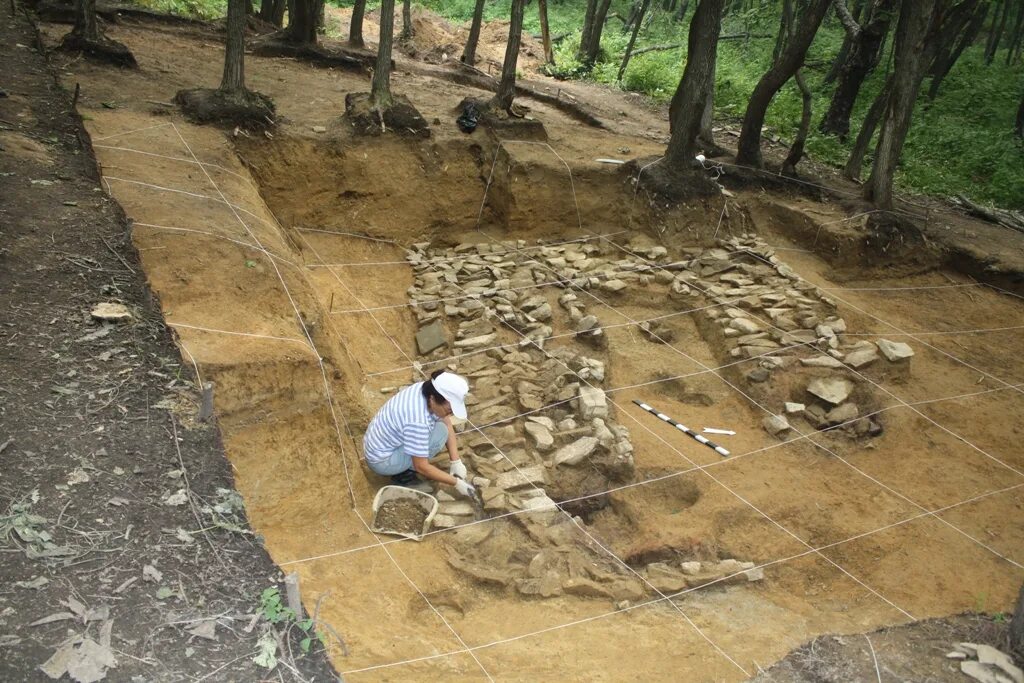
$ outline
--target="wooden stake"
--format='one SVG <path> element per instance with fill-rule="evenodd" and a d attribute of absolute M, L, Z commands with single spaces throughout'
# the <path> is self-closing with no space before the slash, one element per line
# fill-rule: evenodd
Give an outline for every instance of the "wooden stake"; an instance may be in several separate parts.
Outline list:
<path fill-rule="evenodd" d="M 296 620 L 300 621 L 304 619 L 304 613 L 300 595 L 299 578 L 297 572 L 292 572 L 285 577 L 286 597 L 286 601 L 289 608 L 294 612 Z"/>
<path fill-rule="evenodd" d="M 203 384 L 203 390 L 199 415 L 199 420 L 204 423 L 209 421 L 213 417 L 214 406 L 213 402 L 214 382 L 208 382 Z"/>

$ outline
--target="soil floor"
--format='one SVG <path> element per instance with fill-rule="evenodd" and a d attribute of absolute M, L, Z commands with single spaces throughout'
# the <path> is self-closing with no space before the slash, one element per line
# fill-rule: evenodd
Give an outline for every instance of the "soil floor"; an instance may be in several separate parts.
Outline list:
<path fill-rule="evenodd" d="M 948 269 L 948 253 L 873 242 L 841 203 L 739 188 L 722 196 L 671 207 L 634 189 L 635 169 L 596 161 L 658 156 L 665 124 L 648 108 L 633 106 L 626 122 L 590 128 L 549 103 L 526 101 L 547 138 L 522 140 L 484 129 L 466 137 L 455 127 L 456 107 L 465 96 L 488 96 L 401 58 L 392 82 L 431 122 L 431 138 L 355 137 L 341 115 L 345 93 L 369 90 L 367 75 L 285 59 L 246 57 L 247 83 L 276 101 L 281 123 L 269 136 L 193 126 L 167 105 L 178 89 L 219 82 L 221 41 L 213 29 L 121 23 L 107 31 L 134 51 L 142 68 L 123 72 L 55 53 L 64 87 L 82 86 L 77 104 L 102 171 L 103 186 L 132 222 L 131 237 L 166 324 L 199 382 L 214 382 L 217 423 L 251 522 L 276 564 L 298 573 L 304 602 L 344 639 L 345 649 L 329 642 L 330 660 L 346 680 L 629 680 L 743 681 L 821 634 L 852 634 L 971 611 L 994 613 L 1010 610 L 1024 574 L 1024 455 L 1016 442 L 1024 426 L 1024 358 L 1019 338 L 1024 312 L 1020 297 Z M 803 368 L 756 387 L 747 376 L 759 359 L 736 359 L 715 323 L 645 281 L 588 304 L 607 332 L 607 347 L 585 351 L 604 363 L 610 414 L 632 436 L 632 473 L 590 514 L 566 518 L 560 541 L 548 535 L 552 511 L 524 512 L 430 535 L 419 543 L 370 533 L 372 496 L 384 481 L 361 464 L 361 437 L 370 418 L 393 390 L 417 378 L 423 362 L 469 364 L 451 348 L 422 358 L 416 348 L 417 314 L 407 304 L 423 280 L 406 260 L 414 243 L 428 243 L 434 257 L 462 242 L 519 250 L 557 241 L 583 240 L 608 262 L 662 244 L 669 262 L 702 253 L 720 239 L 755 233 L 803 283 L 834 304 L 850 339 L 907 341 L 916 352 L 910 364 L 892 367 L 883 360 L 847 376 L 885 427 L 879 436 L 857 439 L 797 422 L 785 441 L 766 434 L 761 421 L 788 401 L 806 399 Z M 673 596 L 647 590 L 626 600 L 598 589 L 527 597 L 512 589 L 494 552 L 522 565 L 517 549 L 544 545 L 586 564 L 592 577 L 609 566 L 629 580 L 660 561 L 737 559 L 763 568 L 763 579 L 739 585 L 716 583 Z M 692 426 L 735 430 L 717 439 L 733 453 L 726 459 L 632 405 L 641 400 Z M 672 343 L 654 344 L 640 335 L 636 322 L 664 316 Z M 490 552 L 482 569 L 467 569 L 458 549 L 478 545 Z M 553 336 L 573 329 L 561 310 L 550 323 Z M 52 47 L 67 27 L 44 25 L 44 41 Z M 564 286 L 537 286 L 556 308 Z M 569 335 L 550 348 L 585 349 Z M 595 110 L 604 111 L 613 95 L 602 89 Z M 998 235 L 1019 254 L 1019 236 Z M 485 435 L 504 426 L 475 425 Z"/>

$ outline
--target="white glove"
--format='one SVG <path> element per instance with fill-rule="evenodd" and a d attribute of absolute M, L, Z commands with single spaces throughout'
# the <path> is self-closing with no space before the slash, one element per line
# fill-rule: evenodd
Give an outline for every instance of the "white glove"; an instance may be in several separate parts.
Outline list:
<path fill-rule="evenodd" d="M 461 459 L 450 463 L 449 472 L 454 478 L 467 479 L 467 468 Z"/>
<path fill-rule="evenodd" d="M 459 478 L 456 478 L 455 489 L 461 495 L 467 498 L 474 498 L 476 494 L 476 489 L 470 484 L 463 479 Z"/>

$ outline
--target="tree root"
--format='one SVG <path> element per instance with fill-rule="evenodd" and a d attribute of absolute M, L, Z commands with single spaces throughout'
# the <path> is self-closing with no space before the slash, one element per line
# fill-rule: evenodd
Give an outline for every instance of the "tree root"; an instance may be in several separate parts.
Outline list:
<path fill-rule="evenodd" d="M 174 99 L 188 118 L 198 123 L 220 123 L 252 129 L 263 129 L 274 125 L 274 104 L 269 98 L 259 93 L 243 89 L 235 94 L 216 89 L 189 89 L 179 91 Z"/>
<path fill-rule="evenodd" d="M 119 42 L 101 36 L 99 40 L 89 40 L 73 31 L 64 36 L 59 46 L 61 50 L 71 52 L 79 52 L 95 60 L 127 68 L 137 68 L 138 64 L 134 56 L 126 46 Z"/>

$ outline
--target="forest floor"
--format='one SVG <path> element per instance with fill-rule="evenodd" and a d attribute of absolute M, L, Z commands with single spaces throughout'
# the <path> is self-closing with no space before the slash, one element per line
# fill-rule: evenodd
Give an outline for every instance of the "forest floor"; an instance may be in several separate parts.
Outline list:
<path fill-rule="evenodd" d="M 723 179 L 729 193 L 671 208 L 635 191 L 628 170 L 596 159 L 657 158 L 667 135 L 663 114 L 636 98 L 578 82 L 565 90 L 603 125 L 590 127 L 549 102 L 523 98 L 547 139 L 498 142 L 487 129 L 466 137 L 454 125 L 460 100 L 488 93 L 456 82 L 445 65 L 400 58 L 392 82 L 432 123 L 430 139 L 357 138 L 341 115 L 345 93 L 368 90 L 367 74 L 247 55 L 247 84 L 276 100 L 280 125 L 268 136 L 193 126 L 168 105 L 177 89 L 218 83 L 222 48 L 214 27 L 123 22 L 107 30 L 133 50 L 142 68 L 123 72 L 55 52 L 51 62 L 67 92 L 81 85 L 77 104 L 107 194 L 87 174 L 91 151 L 48 139 L 67 130 L 66 92 L 33 97 L 49 75 L 29 36 L 7 41 L 24 80 L 2 101 L 5 146 L 8 223 L 25 232 L 4 257 L 22 284 L 3 305 L 19 315 L 4 348 L 24 350 L 33 329 L 33 363 L 8 353 L 18 372 L 5 391 L 37 387 L 4 407 L 18 468 L 4 470 L 11 504 L 40 495 L 32 510 L 91 543 L 77 552 L 115 550 L 104 589 L 73 582 L 79 566 L 43 568 L 20 552 L 1 556 L 18 584 L 4 597 L 8 678 L 26 679 L 66 637 L 67 620 L 30 628 L 76 589 L 75 605 L 111 606 L 116 669 L 149 678 L 198 679 L 234 658 L 233 678 L 251 679 L 258 632 L 226 618 L 251 614 L 279 574 L 247 534 L 197 528 L 189 504 L 167 505 L 181 487 L 198 514 L 230 479 L 215 430 L 190 421 L 197 400 L 192 380 L 215 381 L 217 424 L 249 521 L 276 565 L 299 574 L 304 600 L 346 643 L 329 645 L 332 664 L 347 680 L 626 679 L 642 668 L 652 680 L 742 680 L 823 634 L 870 634 L 880 666 L 901 679 L 959 680 L 959 670 L 943 655 L 959 640 L 971 638 L 1002 646 L 1003 622 L 1024 576 L 1024 457 L 1017 445 L 1024 416 L 1020 235 L 931 206 L 912 243 L 863 228 L 838 179 L 813 175 L 822 192 Z M 512 330 L 496 330 L 495 340 L 527 354 L 451 358 L 458 346 L 419 356 L 413 338 L 430 313 L 407 308 L 435 278 L 466 288 L 466 261 L 486 259 L 495 270 L 532 271 L 531 290 L 550 299 L 552 350 L 603 363 L 609 425 L 629 427 L 631 471 L 613 482 L 603 470 L 541 464 L 536 497 L 508 486 L 508 499 L 585 497 L 599 503 L 570 516 L 526 507 L 436 532 L 419 544 L 374 536 L 366 525 L 379 479 L 359 464 L 360 433 L 386 396 L 428 363 L 467 368 L 481 395 L 497 375 L 549 368 L 552 352 L 523 345 Z M 623 273 L 628 289 L 576 292 L 607 332 L 607 347 L 584 347 L 542 270 L 518 252 L 544 242 L 578 240 L 604 268 L 664 246 L 668 259 L 719 259 L 714 238 L 754 234 L 777 255 L 773 267 L 845 322 L 841 350 L 858 339 L 908 341 L 915 354 L 909 365 L 878 359 L 861 369 L 808 367 L 798 358 L 770 373 L 721 330 L 707 303 L 686 311 L 664 291 L 665 281 Z M 885 427 L 872 437 L 816 429 L 799 414 L 782 441 L 761 429 L 765 413 L 807 397 L 806 381 L 838 374 L 854 385 L 857 402 Z M 717 582 L 665 598 L 680 560 L 707 566 L 732 560 L 757 564 L 764 578 L 740 585 Z M 630 405 L 642 400 L 693 426 L 727 427 L 738 433 L 719 438 L 734 454 L 724 459 Z M 115 328 L 84 343 L 89 305 L 108 297 L 132 305 L 145 324 Z M 516 471 L 534 457 L 521 414 L 475 429 L 500 443 Z M 145 620 L 184 655 L 154 672 L 167 653 L 144 637 L 118 639 L 122 604 L 127 620 Z M 186 642 L 181 622 L 201 614 L 233 625 L 218 641 Z M 476 327 L 471 307 L 457 302 L 440 314 L 449 338 Z M 323 679 L 322 658 L 297 656 L 282 677 Z M 921 625 L 915 636 L 890 636 L 906 623 L 966 612 L 991 615 Z M 80 419 L 104 431 L 70 438 L 47 426 Z M 637 321 L 661 317 L 667 345 L 637 334 Z M 495 466 L 471 436 L 465 448 L 476 473 Z M 144 565 L 180 570 L 167 593 Z M 768 680 L 823 680 L 825 669 L 805 670 Z M 55 343 L 40 334 L 52 317 L 68 326 Z M 41 25 L 43 42 L 55 46 L 66 26 Z M 55 378 L 53 353 L 89 368 L 71 367 Z M 108 615 L 80 630 L 103 641 Z M 526 406 L 528 375 L 506 393 Z M 498 392 L 470 411 L 504 410 Z M 425 264 L 411 268 L 408 250 L 418 243 Z M 556 92 L 563 84 L 531 77 L 536 87 Z M 74 184 L 92 199 L 53 193 Z M 178 411 L 153 408 L 172 392 Z M 63 276 L 35 269 L 50 257 Z M 194 598 L 200 587 L 232 594 Z M 581 430 L 565 427 L 555 436 L 576 439 Z M 178 466 L 173 430 L 184 439 Z M 127 241 L 119 209 L 133 222 Z M 571 420 L 558 405 L 543 414 Z M 77 214 L 98 201 L 103 214 Z M 865 644 L 845 655 L 860 662 Z M 142 273 L 157 300 L 145 298 Z M 117 493 L 95 485 L 109 477 Z"/>

